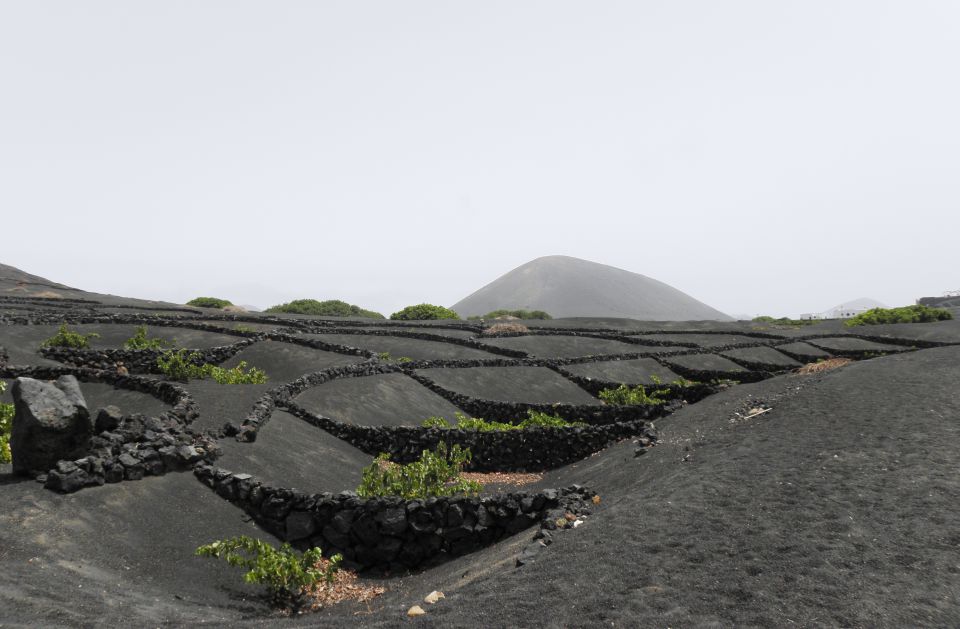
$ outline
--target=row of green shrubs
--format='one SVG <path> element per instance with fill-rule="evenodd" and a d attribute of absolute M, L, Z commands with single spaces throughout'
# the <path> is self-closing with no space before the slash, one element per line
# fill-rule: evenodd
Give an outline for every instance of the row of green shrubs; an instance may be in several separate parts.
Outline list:
<path fill-rule="evenodd" d="M 844 324 L 849 327 L 868 325 L 908 323 L 920 323 L 933 322 L 953 319 L 953 315 L 949 310 L 941 308 L 932 308 L 921 304 L 901 307 L 891 308 L 874 308 L 846 320 Z M 759 316 L 752 319 L 753 322 L 776 324 L 796 327 L 816 324 L 822 321 L 818 319 L 791 319 L 786 317 L 776 318 L 769 316 Z"/>
<path fill-rule="evenodd" d="M 472 430 L 482 432 L 494 432 L 516 430 L 537 427 L 564 428 L 587 426 L 581 422 L 570 422 L 558 416 L 550 415 L 546 413 L 529 410 L 528 417 L 517 423 L 489 421 L 479 418 L 471 418 L 460 412 L 454 413 L 457 421 L 455 428 L 465 430 Z M 448 429 L 454 428 L 446 418 L 434 416 L 423 420 L 422 427 Z"/>
<path fill-rule="evenodd" d="M 846 326 L 855 326 L 902 323 L 920 323 L 933 322 L 953 319 L 952 313 L 948 310 L 940 308 L 932 308 L 921 305 L 914 305 L 905 307 L 889 308 L 875 308 L 855 316 L 844 322 Z"/>
<path fill-rule="evenodd" d="M 810 319 L 792 319 L 787 317 L 775 318 L 771 316 L 764 315 L 762 316 L 754 317 L 751 322 L 764 323 L 795 327 L 800 327 L 808 325 L 812 325 L 820 322 L 820 320 Z"/>
<path fill-rule="evenodd" d="M 88 348 L 92 339 L 100 338 L 100 334 L 94 333 L 82 334 L 69 329 L 66 324 L 61 324 L 58 329 L 57 333 L 42 342 L 40 347 L 58 347 L 80 349 Z M 161 349 L 173 344 L 164 339 L 148 337 L 147 328 L 144 324 L 137 328 L 134 336 L 124 341 L 123 348 L 132 350 L 147 349 Z"/>
<path fill-rule="evenodd" d="M 270 307 L 264 312 L 271 313 L 281 313 L 335 317 L 362 317 L 378 319 L 385 319 L 384 315 L 378 312 L 367 310 L 340 300 L 332 300 L 320 301 L 312 299 L 301 299 Z"/>
<path fill-rule="evenodd" d="M 261 369 L 251 366 L 248 371 L 246 361 L 240 361 L 238 365 L 229 369 L 208 363 L 200 363 L 202 356 L 199 352 L 188 352 L 184 349 L 176 351 L 169 351 L 160 356 L 157 361 L 158 367 L 164 375 L 175 380 L 202 379 L 211 378 L 220 384 L 262 384 L 267 382 L 267 374 Z"/>
<path fill-rule="evenodd" d="M 330 300 L 320 301 L 313 299 L 300 299 L 266 308 L 265 312 L 294 314 L 331 317 L 361 317 L 379 319 L 385 319 L 384 315 L 340 300 Z M 432 304 L 423 303 L 406 307 L 390 316 L 390 320 L 437 320 L 448 319 L 459 320 L 460 316 L 454 311 L 448 308 Z M 553 318 L 550 314 L 542 310 L 506 309 L 498 309 L 481 316 L 470 316 L 469 320 L 492 319 L 508 316 L 526 320 L 548 320 Z M 186 303 L 191 306 L 220 309 L 234 305 L 228 300 L 210 297 L 198 297 Z"/>

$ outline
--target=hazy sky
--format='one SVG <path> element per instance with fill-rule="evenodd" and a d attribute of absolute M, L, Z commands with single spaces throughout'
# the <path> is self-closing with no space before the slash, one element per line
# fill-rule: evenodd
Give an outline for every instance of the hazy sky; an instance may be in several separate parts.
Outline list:
<path fill-rule="evenodd" d="M 86 290 L 180 302 L 202 294 L 262 306 L 301 297 L 339 298 L 387 313 L 423 301 L 449 305 L 510 269 L 541 255 L 564 254 L 609 264 L 657 278 L 729 314 L 799 314 L 867 295 L 894 306 L 960 287 L 960 3 L 949 1 L 661 1 L 290 2 L 190 1 L 43 2 L 0 0 L 0 262 Z"/>

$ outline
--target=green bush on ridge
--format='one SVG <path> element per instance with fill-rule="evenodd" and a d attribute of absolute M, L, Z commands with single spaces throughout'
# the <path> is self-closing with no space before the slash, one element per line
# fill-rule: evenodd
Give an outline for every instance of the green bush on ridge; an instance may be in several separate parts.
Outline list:
<path fill-rule="evenodd" d="M 753 317 L 752 322 L 765 323 L 798 327 L 800 326 L 811 325 L 821 322 L 819 319 L 793 319 L 786 317 L 776 318 L 764 315 L 764 316 Z"/>
<path fill-rule="evenodd" d="M 413 362 L 412 358 L 405 356 L 400 356 L 395 358 L 388 352 L 381 352 L 377 354 L 377 359 L 385 361 L 394 361 L 400 363 L 406 363 Z"/>
<path fill-rule="evenodd" d="M 471 418 L 459 412 L 454 413 L 457 420 L 457 425 L 453 427 L 445 417 L 431 417 L 423 420 L 422 426 L 429 428 L 473 430 L 481 432 L 492 432 L 518 430 L 539 427 L 558 428 L 581 427 L 588 425 L 582 422 L 570 422 L 558 416 L 532 410 L 528 410 L 528 417 L 520 422 L 516 423 L 489 421 L 479 418 Z"/>
<path fill-rule="evenodd" d="M 59 347 L 79 349 L 88 348 L 90 339 L 98 338 L 101 336 L 96 333 L 82 334 L 69 330 L 66 324 L 59 325 L 58 331 L 54 336 L 45 340 L 41 343 L 41 347 Z"/>
<path fill-rule="evenodd" d="M 187 302 L 186 305 L 196 307 L 216 309 L 222 309 L 228 306 L 234 305 L 228 300 L 212 297 L 197 297 Z"/>
<path fill-rule="evenodd" d="M 464 467 L 472 458 L 470 449 L 462 449 L 458 444 L 449 449 L 445 443 L 440 442 L 435 451 L 423 450 L 419 460 L 403 465 L 390 462 L 389 454 L 383 453 L 376 457 L 371 465 L 363 469 L 361 483 L 357 490 L 358 495 L 365 498 L 385 496 L 398 496 L 407 500 L 461 494 L 476 495 L 482 488 L 481 483 L 460 477 Z"/>
<path fill-rule="evenodd" d="M 421 320 L 460 319 L 459 315 L 452 310 L 444 307 L 425 303 L 408 306 L 390 316 L 390 320 Z"/>
<path fill-rule="evenodd" d="M 666 404 L 666 400 L 660 396 L 670 393 L 668 389 L 656 389 L 648 394 L 644 386 L 640 385 L 633 387 L 622 384 L 615 389 L 604 389 L 599 392 L 598 397 L 603 401 L 610 404 L 625 405 L 638 405 L 649 406 Z"/>
<path fill-rule="evenodd" d="M 211 378 L 220 384 L 263 384 L 267 382 L 267 376 L 264 371 L 255 367 L 250 367 L 248 371 L 244 371 L 247 367 L 247 363 L 243 360 L 236 366 L 230 369 L 207 363 L 200 364 L 202 357 L 198 352 L 187 353 L 185 349 L 175 351 L 167 351 L 157 359 L 157 366 L 163 374 L 172 379 L 184 381 L 190 379 L 200 379 Z"/>
<path fill-rule="evenodd" d="M 138 327 L 134 336 L 126 340 L 123 345 L 124 349 L 136 350 L 147 349 L 161 349 L 172 344 L 168 341 L 161 338 L 147 338 L 147 325 L 142 325 Z"/>
<path fill-rule="evenodd" d="M 932 308 L 921 305 L 914 305 L 905 307 L 889 308 L 874 308 L 853 317 L 845 321 L 845 325 L 851 327 L 855 326 L 903 323 L 925 323 L 953 319 L 953 315 L 949 310 L 938 308 Z"/>
<path fill-rule="evenodd" d="M 10 463 L 12 459 L 9 443 L 10 435 L 12 428 L 12 423 L 15 412 L 15 408 L 13 404 L 0 403 L 0 463 Z M 6 390 L 6 383 L 0 380 L 0 395 Z"/>
<path fill-rule="evenodd" d="M 364 309 L 340 300 L 332 300 L 320 301 L 313 299 L 299 299 L 287 303 L 276 305 L 266 309 L 266 313 L 284 313 L 336 317 L 362 317 L 380 319 L 386 319 L 381 313 Z"/>
<path fill-rule="evenodd" d="M 279 549 L 266 542 L 245 536 L 239 536 L 203 545 L 196 549 L 195 554 L 199 556 L 224 559 L 231 565 L 249 570 L 243 577 L 246 582 L 266 585 L 274 598 L 287 601 L 296 599 L 312 586 L 323 581 L 331 584 L 341 565 L 342 556 L 338 554 L 324 561 L 320 547 L 314 547 L 302 553 L 293 549 L 289 543 L 282 544 Z"/>

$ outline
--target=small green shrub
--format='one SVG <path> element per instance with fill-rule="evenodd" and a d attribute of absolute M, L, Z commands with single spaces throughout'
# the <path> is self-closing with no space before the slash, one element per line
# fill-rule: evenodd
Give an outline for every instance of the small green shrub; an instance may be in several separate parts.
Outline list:
<path fill-rule="evenodd" d="M 423 304 L 408 306 L 390 316 L 390 320 L 423 320 L 460 319 L 459 315 L 452 310 L 441 306 L 423 303 Z"/>
<path fill-rule="evenodd" d="M 949 310 L 938 308 L 932 308 L 921 305 L 914 305 L 896 308 L 874 308 L 849 319 L 845 322 L 845 326 L 852 326 L 903 323 L 925 323 L 953 319 L 953 315 Z"/>
<path fill-rule="evenodd" d="M 270 307 L 264 312 L 271 313 L 285 313 L 334 317 L 361 317 L 381 319 L 386 319 L 381 313 L 364 309 L 340 300 L 332 300 L 320 301 L 312 299 L 301 299 Z"/>
<path fill-rule="evenodd" d="M 266 585 L 272 594 L 277 598 L 295 599 L 308 588 L 322 581 L 332 583 L 342 561 L 342 555 L 336 554 L 328 560 L 325 567 L 320 567 L 324 564 L 321 548 L 315 547 L 301 553 L 293 549 L 289 543 L 285 543 L 278 549 L 263 541 L 244 536 L 227 539 L 198 547 L 195 554 L 199 556 L 225 559 L 231 565 L 249 570 L 243 577 L 246 582 Z"/>
<path fill-rule="evenodd" d="M 123 345 L 124 349 L 136 350 L 149 349 L 161 349 L 171 345 L 170 341 L 160 338 L 147 338 L 147 325 L 142 325 L 138 327 L 134 336 L 126 340 Z"/>
<path fill-rule="evenodd" d="M 422 421 L 422 426 L 428 428 L 436 428 L 447 429 L 451 427 L 450 423 L 446 418 L 438 416 L 432 416 Z"/>
<path fill-rule="evenodd" d="M 168 377 L 175 380 L 202 379 L 211 378 L 220 384 L 261 384 L 266 383 L 268 379 L 266 374 L 263 370 L 253 367 L 246 371 L 247 363 L 243 360 L 236 366 L 230 369 L 207 363 L 200 364 L 202 357 L 198 352 L 187 353 L 187 350 L 182 349 L 177 351 L 169 351 L 158 357 L 157 364 L 161 372 Z"/>
<path fill-rule="evenodd" d="M 502 309 L 493 311 L 481 316 L 470 316 L 469 320 L 490 319 L 494 319 L 505 316 L 510 316 L 525 320 L 549 320 L 553 317 L 546 312 L 541 310 L 525 310 L 521 309 L 515 310 Z"/>
<path fill-rule="evenodd" d="M 566 428 L 587 426 L 581 422 L 570 422 L 558 416 L 553 416 L 546 413 L 528 410 L 528 417 L 520 422 L 516 423 L 489 421 L 479 418 L 471 418 L 459 412 L 454 413 L 457 420 L 456 428 L 466 430 L 473 430 L 483 432 L 491 432 L 517 430 L 535 427 Z M 453 427 L 445 417 L 430 417 L 422 421 L 422 427 L 448 429 Z"/>
<path fill-rule="evenodd" d="M 246 372 L 247 366 L 246 361 L 240 361 L 235 367 L 228 369 L 210 364 L 210 375 L 218 384 L 262 384 L 266 383 L 268 379 L 264 370 L 254 367 L 250 367 Z"/>
<path fill-rule="evenodd" d="M 698 384 L 698 382 L 681 377 L 680 377 L 670 382 L 671 385 L 681 388 L 687 388 L 692 387 Z M 657 374 L 650 374 L 650 380 L 656 385 L 662 385 L 663 383 L 662 379 Z"/>
<path fill-rule="evenodd" d="M 12 459 L 9 442 L 13 419 L 15 412 L 15 408 L 13 404 L 0 403 L 0 463 L 10 463 Z M 0 395 L 6 390 L 6 383 L 0 380 Z"/>
<path fill-rule="evenodd" d="M 197 297 L 187 302 L 187 306 L 217 309 L 222 309 L 228 306 L 234 305 L 228 300 L 212 297 Z"/>
<path fill-rule="evenodd" d="M 821 322 L 821 320 L 815 319 L 793 319 L 786 317 L 776 318 L 764 315 L 764 316 L 753 317 L 752 322 L 764 323 L 768 323 L 787 326 L 798 327 L 815 324 Z"/>
<path fill-rule="evenodd" d="M 207 377 L 208 372 L 204 370 L 204 366 L 198 362 L 203 358 L 198 352 L 188 352 L 184 349 L 174 351 L 168 351 L 157 358 L 157 365 L 161 372 L 169 378 L 176 380 L 186 380 L 191 378 L 200 379 Z"/>
<path fill-rule="evenodd" d="M 413 359 L 405 356 L 401 356 L 393 358 L 389 352 L 382 352 L 377 354 L 377 356 L 380 360 L 387 361 L 394 361 L 398 363 L 408 363 L 413 361 Z"/>
<path fill-rule="evenodd" d="M 363 469 L 361 483 L 357 490 L 357 494 L 362 497 L 397 496 L 407 499 L 423 499 L 435 496 L 450 496 L 458 494 L 477 494 L 482 488 L 481 483 L 461 478 L 463 467 L 471 461 L 471 452 L 455 444 L 451 450 L 442 441 L 433 452 L 424 449 L 419 460 L 403 465 L 395 464 L 389 461 L 389 455 L 385 453 L 378 456 L 371 465 Z"/>
<path fill-rule="evenodd" d="M 663 389 L 657 389 L 648 394 L 644 386 L 640 385 L 633 387 L 622 384 L 615 389 L 605 389 L 600 391 L 598 396 L 601 400 L 610 404 L 627 405 L 638 405 L 651 406 L 664 404 L 667 401 L 661 397 L 659 397 L 669 392 Z"/>
<path fill-rule="evenodd" d="M 82 334 L 69 330 L 66 324 L 59 325 L 57 334 L 41 343 L 41 347 L 60 347 L 82 349 L 89 347 L 89 343 L 90 339 L 99 338 L 100 335 L 96 333 Z"/>

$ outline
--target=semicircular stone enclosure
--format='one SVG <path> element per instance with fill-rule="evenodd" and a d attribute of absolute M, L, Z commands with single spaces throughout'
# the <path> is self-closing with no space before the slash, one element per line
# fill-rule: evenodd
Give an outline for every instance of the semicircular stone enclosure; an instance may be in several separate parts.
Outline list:
<path fill-rule="evenodd" d="M 92 430 L 84 455 L 31 473 L 53 492 L 111 492 L 112 485 L 185 472 L 234 507 L 237 520 L 250 516 L 262 530 L 302 548 L 317 546 L 359 569 L 398 572 L 425 568 L 529 530 L 570 528 L 591 510 L 602 487 L 552 486 L 556 472 L 622 441 L 633 441 L 638 456 L 657 444 L 657 429 L 677 410 L 733 385 L 758 381 L 828 359 L 864 360 L 939 344 L 922 338 L 872 337 L 859 330 L 835 330 L 828 334 L 805 334 L 803 329 L 772 329 L 753 324 L 700 324 L 686 331 L 680 323 L 631 329 L 573 328 L 540 321 L 526 332 L 489 336 L 474 322 L 412 323 L 181 311 L 109 307 L 94 303 L 56 303 L 40 298 L 0 298 L 0 377 L 8 384 L 21 377 L 47 380 L 75 376 L 88 408 Z M 409 463 L 441 444 L 470 450 L 466 472 L 483 486 L 478 493 L 416 498 L 357 495 L 363 472 L 384 452 L 392 465 Z M 182 348 L 188 361 L 227 368 L 254 367 L 265 371 L 267 382 L 224 385 L 208 378 L 172 378 L 161 371 L 157 359 Z M 563 421 L 558 425 L 482 430 L 458 423 L 475 418 L 513 426 L 541 413 Z M 80 334 L 96 334 L 84 349 L 43 345 L 64 324 Z M 124 344 L 142 326 L 161 343 L 151 349 L 128 349 Z M 618 389 L 634 398 L 609 397 Z"/>

